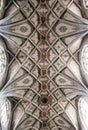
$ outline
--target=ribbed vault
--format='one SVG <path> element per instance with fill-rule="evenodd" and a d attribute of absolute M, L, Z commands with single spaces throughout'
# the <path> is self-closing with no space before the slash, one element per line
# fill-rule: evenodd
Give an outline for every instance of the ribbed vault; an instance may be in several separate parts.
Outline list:
<path fill-rule="evenodd" d="M 1 130 L 87 130 L 88 126 L 85 120 L 88 118 L 88 109 L 88 90 L 87 88 L 88 82 L 87 78 L 88 74 L 88 34 L 87 5 L 87 1 L 81 0 L 34 0 L 11 0 L 9 1 L 1 0 L 0 25 L 0 112 L 1 126 Z"/>

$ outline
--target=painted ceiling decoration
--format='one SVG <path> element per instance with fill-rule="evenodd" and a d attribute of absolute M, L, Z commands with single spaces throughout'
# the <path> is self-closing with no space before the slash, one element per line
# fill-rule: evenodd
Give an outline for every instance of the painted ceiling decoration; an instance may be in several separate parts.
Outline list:
<path fill-rule="evenodd" d="M 88 130 L 88 66 L 88 4 L 88 0 L 1 0 L 0 3 L 0 130 Z"/>

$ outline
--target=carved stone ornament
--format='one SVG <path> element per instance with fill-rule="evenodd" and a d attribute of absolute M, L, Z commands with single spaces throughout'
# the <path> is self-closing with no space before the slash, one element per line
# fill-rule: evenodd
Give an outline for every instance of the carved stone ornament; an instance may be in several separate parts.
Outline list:
<path fill-rule="evenodd" d="M 88 130 L 88 0 L 0 0 L 0 130 Z"/>

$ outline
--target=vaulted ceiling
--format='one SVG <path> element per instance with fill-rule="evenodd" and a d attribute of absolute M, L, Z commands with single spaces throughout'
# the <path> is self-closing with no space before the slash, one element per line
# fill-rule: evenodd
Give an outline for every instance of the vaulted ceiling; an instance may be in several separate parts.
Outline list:
<path fill-rule="evenodd" d="M 87 117 L 88 119 L 88 87 L 87 89 L 88 82 L 87 78 L 88 74 L 88 37 L 87 2 L 86 0 L 48 0 L 1 0 L 0 21 L 0 112 L 1 126 L 1 130 L 88 130 Z"/>

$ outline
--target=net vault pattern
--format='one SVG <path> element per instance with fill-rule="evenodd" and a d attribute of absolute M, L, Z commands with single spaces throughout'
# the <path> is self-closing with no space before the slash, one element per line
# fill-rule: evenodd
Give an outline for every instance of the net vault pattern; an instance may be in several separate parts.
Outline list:
<path fill-rule="evenodd" d="M 88 61 L 88 47 L 87 43 L 88 23 L 87 19 L 83 18 L 81 12 L 82 12 L 82 8 L 81 4 L 77 1 L 65 0 L 28 0 L 11 0 L 13 1 L 8 1 L 5 7 L 5 13 L 4 18 L 0 20 L 0 60 L 2 61 L 0 64 L 0 72 L 2 75 L 0 81 L 0 104 L 1 130 L 81 130 L 80 120 L 79 117 L 78 102 L 80 97 L 87 94 L 87 88 L 88 64 L 84 61 Z M 73 12 L 74 8 L 76 11 Z"/>

